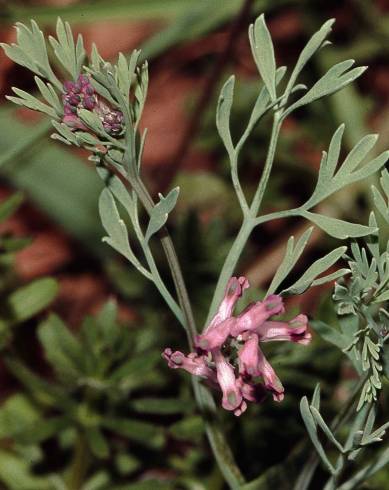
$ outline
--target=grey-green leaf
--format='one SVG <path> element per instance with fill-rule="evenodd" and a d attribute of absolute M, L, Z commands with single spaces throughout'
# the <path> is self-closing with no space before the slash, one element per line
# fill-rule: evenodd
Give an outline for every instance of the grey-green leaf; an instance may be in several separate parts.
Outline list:
<path fill-rule="evenodd" d="M 294 246 L 294 237 L 292 236 L 289 238 L 286 249 L 285 255 L 282 262 L 278 268 L 270 285 L 266 295 L 267 296 L 274 293 L 293 268 L 303 252 L 313 230 L 312 226 L 305 231 L 299 239 L 295 247 Z"/>
<path fill-rule="evenodd" d="M 263 14 L 256 19 L 255 23 L 250 25 L 249 30 L 249 37 L 252 53 L 259 72 L 269 93 L 270 97 L 273 102 L 276 98 L 276 64 L 273 43 L 263 15 Z"/>
<path fill-rule="evenodd" d="M 302 51 L 293 70 L 288 83 L 288 88 L 285 95 L 289 95 L 289 94 L 295 83 L 299 75 L 306 64 L 314 54 L 318 51 L 329 34 L 332 30 L 332 26 L 336 19 L 328 19 L 322 26 L 310 39 Z"/>
<path fill-rule="evenodd" d="M 300 404 L 300 411 L 305 424 L 309 435 L 314 446 L 321 459 L 332 475 L 335 473 L 335 469 L 329 460 L 322 446 L 318 436 L 315 422 L 310 409 L 307 397 L 302 397 Z"/>
<path fill-rule="evenodd" d="M 302 210 L 301 215 L 315 224 L 323 230 L 329 235 L 340 239 L 344 239 L 352 237 L 359 237 L 368 235 L 374 233 L 377 229 L 372 227 L 348 222 L 334 218 Z"/>
<path fill-rule="evenodd" d="M 120 217 L 114 198 L 109 189 L 105 188 L 100 195 L 99 204 L 99 210 L 102 223 L 109 236 L 104 238 L 106 242 L 123 255 L 141 272 L 148 277 L 148 271 L 147 273 L 134 254 L 130 246 L 127 229 L 124 222 Z"/>
<path fill-rule="evenodd" d="M 225 83 L 222 88 L 218 101 L 216 113 L 216 125 L 220 136 L 230 157 L 230 159 L 234 151 L 234 147 L 231 136 L 230 131 L 230 116 L 233 99 L 234 86 L 235 82 L 235 77 L 231 76 Z"/>
<path fill-rule="evenodd" d="M 179 187 L 175 187 L 177 188 L 172 189 L 166 197 L 163 197 L 160 193 L 160 201 L 155 205 L 150 214 L 150 218 L 148 226 L 146 231 L 145 238 L 146 242 L 150 239 L 152 235 L 159 231 L 165 224 L 168 218 L 168 214 L 173 210 L 176 204 L 179 192 Z"/>
<path fill-rule="evenodd" d="M 313 263 L 299 279 L 291 286 L 285 290 L 280 293 L 284 296 L 300 294 L 306 290 L 314 281 L 318 276 L 327 270 L 344 254 L 348 247 L 339 247 Z"/>

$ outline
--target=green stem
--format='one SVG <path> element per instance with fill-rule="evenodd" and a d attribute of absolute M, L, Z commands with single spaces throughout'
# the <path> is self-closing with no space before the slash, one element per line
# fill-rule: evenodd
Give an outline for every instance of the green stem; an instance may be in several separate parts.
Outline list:
<path fill-rule="evenodd" d="M 257 225 L 275 216 L 269 215 L 260 218 L 256 218 L 261 205 L 266 188 L 270 175 L 274 160 L 278 137 L 282 123 L 282 119 L 279 112 L 275 112 L 269 147 L 263 172 L 260 180 L 259 185 L 249 210 L 249 213 L 244 216 L 242 224 L 237 236 L 226 258 L 217 283 L 207 319 L 206 324 L 208 324 L 210 320 L 214 315 L 222 299 L 228 280 L 233 274 L 242 252 L 253 229 Z M 288 216 L 288 211 L 279 212 L 277 217 L 284 217 Z"/>
<path fill-rule="evenodd" d="M 142 244 L 142 246 L 147 262 L 149 266 L 152 278 L 151 279 L 164 299 L 171 310 L 174 314 L 181 325 L 185 326 L 184 316 L 181 309 L 168 290 L 165 285 L 160 275 L 149 247 Z"/>
<path fill-rule="evenodd" d="M 193 377 L 192 379 L 196 401 L 203 414 L 205 423 L 207 437 L 220 469 L 226 481 L 232 490 L 238 490 L 244 482 L 244 479 L 234 460 L 233 456 L 223 433 L 217 421 L 217 412 L 215 403 L 211 393 L 205 386 L 201 385 L 198 379 Z M 166 228 L 163 228 L 159 235 L 172 275 L 179 302 L 184 318 L 189 345 L 191 349 L 194 347 L 194 339 L 197 334 L 197 330 L 185 283 L 173 243 Z M 129 182 L 141 202 L 148 213 L 155 207 L 152 199 L 144 185 L 139 178 L 139 176 L 132 173 L 129 178 Z"/>
<path fill-rule="evenodd" d="M 86 440 L 84 435 L 81 433 L 79 433 L 75 448 L 74 453 L 72 464 L 70 469 L 70 473 L 68 486 L 69 490 L 80 490 L 84 482 L 87 470 L 89 463 L 89 453 Z"/>
<path fill-rule="evenodd" d="M 259 185 L 251 205 L 250 209 L 252 217 L 255 218 L 258 214 L 269 179 L 274 160 L 278 138 L 282 123 L 282 119 L 278 110 L 274 115 L 272 130 L 269 147 L 262 176 L 261 177 Z"/>
<path fill-rule="evenodd" d="M 238 155 L 238 151 L 236 151 L 230 156 L 231 170 L 231 177 L 234 188 L 241 208 L 245 218 L 249 213 L 249 209 L 246 198 L 240 183 L 238 173 L 238 164 L 237 159 Z"/>
<path fill-rule="evenodd" d="M 206 322 L 206 326 L 215 314 L 218 307 L 221 302 L 228 281 L 235 269 L 243 249 L 245 246 L 253 228 L 253 220 L 246 216 L 243 220 L 241 227 L 229 252 L 226 258 L 217 283 Z"/>

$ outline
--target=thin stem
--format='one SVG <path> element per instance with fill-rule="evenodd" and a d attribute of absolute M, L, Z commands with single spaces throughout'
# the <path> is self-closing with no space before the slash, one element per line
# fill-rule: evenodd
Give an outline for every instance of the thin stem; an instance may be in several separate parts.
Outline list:
<path fill-rule="evenodd" d="M 220 303 L 229 278 L 232 276 L 243 250 L 251 233 L 253 228 L 258 224 L 274 218 L 274 214 L 265 216 L 261 218 L 256 219 L 270 175 L 274 160 L 277 143 L 282 121 L 278 110 L 274 115 L 274 119 L 270 142 L 264 168 L 259 185 L 249 210 L 249 214 L 244 216 L 242 224 L 237 236 L 226 258 L 217 283 L 207 319 L 206 324 L 208 324 L 210 320 L 215 313 L 217 308 Z M 288 216 L 287 211 L 283 211 L 281 217 Z"/>
<path fill-rule="evenodd" d="M 238 152 L 236 150 L 231 156 L 230 154 L 231 176 L 232 182 L 244 217 L 248 216 L 249 209 L 246 198 L 243 191 L 239 178 L 238 173 L 238 164 L 237 160 L 238 156 Z"/>
<path fill-rule="evenodd" d="M 80 490 L 84 482 L 85 477 L 89 463 L 89 454 L 86 440 L 84 434 L 79 433 L 75 448 L 74 453 L 73 459 L 70 471 L 69 480 L 68 486 L 69 490 Z"/>
<path fill-rule="evenodd" d="M 215 313 L 221 301 L 228 281 L 235 269 L 243 249 L 252 231 L 254 225 L 253 220 L 246 216 L 243 220 L 241 227 L 229 252 L 226 258 L 219 277 L 211 304 L 209 313 L 206 322 L 208 324 Z"/>
<path fill-rule="evenodd" d="M 216 460 L 223 475 L 226 481 L 232 490 L 238 490 L 244 482 L 244 479 L 234 460 L 233 456 L 223 433 L 218 424 L 217 419 L 216 405 L 208 388 L 200 384 L 199 380 L 193 377 L 192 379 L 196 401 L 204 417 L 206 432 L 208 439 Z M 181 308 L 184 318 L 183 324 L 186 328 L 189 345 L 191 349 L 194 347 L 194 339 L 197 334 L 197 330 L 192 311 L 186 287 L 179 262 L 171 239 L 166 228 L 163 228 L 159 233 L 159 237 L 169 264 Z M 109 166 L 110 170 L 123 181 L 126 186 L 130 185 L 135 192 L 144 207 L 149 214 L 154 206 L 153 200 L 138 175 L 132 172 L 130 177 L 124 177 L 115 167 Z M 127 168 L 133 168 L 129 164 Z"/>
<path fill-rule="evenodd" d="M 181 325 L 185 326 L 184 316 L 179 306 L 170 293 L 166 287 L 160 275 L 153 256 L 148 246 L 142 243 L 142 248 L 144 252 L 146 259 L 150 269 L 152 282 L 153 282 L 171 310 L 181 324 Z"/>
<path fill-rule="evenodd" d="M 269 147 L 266 159 L 264 168 L 257 191 L 256 192 L 250 208 L 253 217 L 256 217 L 260 208 L 270 175 L 274 160 L 275 154 L 278 138 L 282 123 L 282 119 L 278 111 L 274 115 L 273 124 Z"/>

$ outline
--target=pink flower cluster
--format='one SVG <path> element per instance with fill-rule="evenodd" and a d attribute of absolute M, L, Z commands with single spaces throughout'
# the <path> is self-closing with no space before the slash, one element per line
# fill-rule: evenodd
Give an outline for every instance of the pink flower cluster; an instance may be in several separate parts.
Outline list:
<path fill-rule="evenodd" d="M 275 401 L 282 401 L 284 394 L 284 388 L 272 367 L 265 357 L 260 346 L 260 342 L 279 341 L 290 341 L 302 344 L 308 344 L 312 338 L 307 328 L 308 318 L 302 314 L 288 322 L 269 320 L 272 316 L 283 314 L 284 310 L 282 297 L 275 295 L 271 295 L 262 301 L 252 303 L 238 315 L 234 316 L 233 311 L 238 300 L 249 285 L 248 280 L 244 277 L 232 277 L 228 283 L 224 297 L 215 316 L 202 334 L 195 339 L 196 351 L 186 355 L 178 351 L 174 352 L 169 348 L 164 351 L 163 355 L 171 369 L 181 368 L 192 374 L 205 379 L 212 386 L 222 390 L 222 405 L 224 409 L 233 411 L 238 417 L 247 409 L 247 401 L 260 402 L 270 390 Z M 262 378 L 262 384 L 257 378 Z"/>
<path fill-rule="evenodd" d="M 86 126 L 81 121 L 77 114 L 77 109 L 86 109 L 95 112 L 99 117 L 106 132 L 111 135 L 118 135 L 123 129 L 123 115 L 120 111 L 112 109 L 98 98 L 94 88 L 91 83 L 90 78 L 86 75 L 80 75 L 76 82 L 69 81 L 65 81 L 63 88 L 64 93 L 62 96 L 64 107 L 64 115 L 63 122 L 73 129 L 87 130 Z"/>

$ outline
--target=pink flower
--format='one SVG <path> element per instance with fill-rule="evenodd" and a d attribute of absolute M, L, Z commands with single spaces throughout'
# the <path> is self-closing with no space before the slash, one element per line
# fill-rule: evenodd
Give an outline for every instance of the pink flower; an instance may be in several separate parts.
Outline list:
<path fill-rule="evenodd" d="M 308 323 L 307 317 L 301 314 L 289 322 L 270 320 L 273 316 L 282 314 L 284 310 L 283 299 L 277 295 L 271 295 L 263 300 L 248 305 L 240 315 L 233 316 L 235 305 L 249 284 L 245 277 L 234 277 L 229 280 L 224 297 L 215 315 L 202 334 L 195 339 L 197 351 L 186 356 L 180 352 L 166 349 L 163 355 L 171 368 L 182 368 L 192 374 L 202 377 L 208 383 L 222 392 L 222 407 L 233 412 L 239 417 L 247 408 L 247 402 L 260 403 L 264 398 L 267 391 L 271 392 L 275 401 L 281 401 L 284 397 L 284 387 L 260 348 L 260 342 L 277 341 L 290 341 L 302 344 L 309 344 L 312 335 L 307 331 Z"/>
<path fill-rule="evenodd" d="M 306 345 L 311 341 L 311 333 L 307 330 L 308 322 L 306 315 L 301 314 L 288 322 L 289 323 L 278 321 L 265 321 L 257 330 L 261 342 L 276 341 L 290 341 Z"/>
<path fill-rule="evenodd" d="M 217 380 L 214 372 L 208 365 L 205 355 L 198 355 L 195 353 L 191 353 L 186 357 L 182 352 L 178 351 L 173 352 L 170 348 L 166 348 L 162 355 L 168 362 L 168 366 L 174 369 L 181 368 L 193 375 L 212 380 Z"/>

